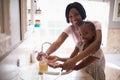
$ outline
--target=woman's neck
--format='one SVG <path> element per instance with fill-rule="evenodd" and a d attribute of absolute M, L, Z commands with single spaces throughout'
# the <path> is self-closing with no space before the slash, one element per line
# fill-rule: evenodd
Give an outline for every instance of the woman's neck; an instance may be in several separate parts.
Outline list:
<path fill-rule="evenodd" d="M 76 32 L 74 33 L 78 33 L 79 31 L 79 26 L 76 26 L 72 25 L 72 29 Z"/>

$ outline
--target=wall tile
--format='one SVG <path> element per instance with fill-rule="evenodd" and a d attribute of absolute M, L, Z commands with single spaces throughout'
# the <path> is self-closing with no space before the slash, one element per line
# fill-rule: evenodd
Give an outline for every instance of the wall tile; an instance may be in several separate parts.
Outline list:
<path fill-rule="evenodd" d="M 105 53 L 109 53 L 118 54 L 116 53 L 120 54 L 120 29 L 109 29 L 108 31 L 107 44 L 106 48 L 103 48 L 103 49 Z"/>

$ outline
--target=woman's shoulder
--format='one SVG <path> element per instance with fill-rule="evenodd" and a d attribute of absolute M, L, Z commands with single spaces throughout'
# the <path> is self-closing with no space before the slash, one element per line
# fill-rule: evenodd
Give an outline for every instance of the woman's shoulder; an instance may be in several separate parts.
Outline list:
<path fill-rule="evenodd" d="M 101 23 L 98 21 L 92 21 L 94 25 L 99 26 L 101 26 Z"/>
<path fill-rule="evenodd" d="M 96 30 L 101 30 L 101 23 L 99 21 L 93 20 L 86 20 L 92 22 L 95 26 Z"/>
<path fill-rule="evenodd" d="M 72 25 L 68 25 L 70 26 L 66 26 L 68 27 L 64 29 L 71 29 L 72 27 Z"/>
<path fill-rule="evenodd" d="M 97 24 L 101 25 L 101 23 L 99 21 L 95 20 L 87 20 L 85 21 L 89 21 L 93 23 L 93 24 Z"/>
<path fill-rule="evenodd" d="M 63 32 L 67 33 L 71 32 L 72 28 L 72 25 L 69 25 Z"/>

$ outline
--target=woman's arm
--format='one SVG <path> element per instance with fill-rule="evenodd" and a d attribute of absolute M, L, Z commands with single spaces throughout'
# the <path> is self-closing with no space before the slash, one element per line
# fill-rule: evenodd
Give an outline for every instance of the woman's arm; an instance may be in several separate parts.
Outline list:
<path fill-rule="evenodd" d="M 61 34 L 55 42 L 53 42 L 53 44 L 48 48 L 49 49 L 45 52 L 49 55 L 58 49 L 66 39 L 68 36 L 66 33 L 62 32 Z"/>
<path fill-rule="evenodd" d="M 86 59 L 82 60 L 79 64 L 74 67 L 74 70 L 78 70 L 83 68 L 87 66 L 96 60 L 98 59 L 100 59 L 94 56 L 88 56 Z"/>
<path fill-rule="evenodd" d="M 77 48 L 76 46 L 70 57 L 71 58 L 72 58 L 78 54 L 79 50 L 78 46 Z"/>
<path fill-rule="evenodd" d="M 45 53 L 47 54 L 41 54 L 41 51 L 39 54 L 38 52 L 37 58 L 38 62 L 41 58 L 41 56 L 43 56 L 47 57 L 55 51 L 61 46 L 59 45 L 63 45 L 62 44 L 66 39 L 68 36 L 65 32 L 62 32 L 61 34 L 55 42 L 53 42 L 53 44 L 49 47 Z M 42 52 L 42 53 L 43 53 L 44 52 Z"/>

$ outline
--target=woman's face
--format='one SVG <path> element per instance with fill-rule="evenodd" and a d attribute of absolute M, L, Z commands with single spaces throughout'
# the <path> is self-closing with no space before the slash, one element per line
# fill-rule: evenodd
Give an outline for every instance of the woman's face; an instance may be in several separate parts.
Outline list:
<path fill-rule="evenodd" d="M 69 13 L 69 21 L 75 26 L 79 25 L 82 20 L 82 18 L 80 14 L 77 10 L 78 9 L 72 8 Z"/>

